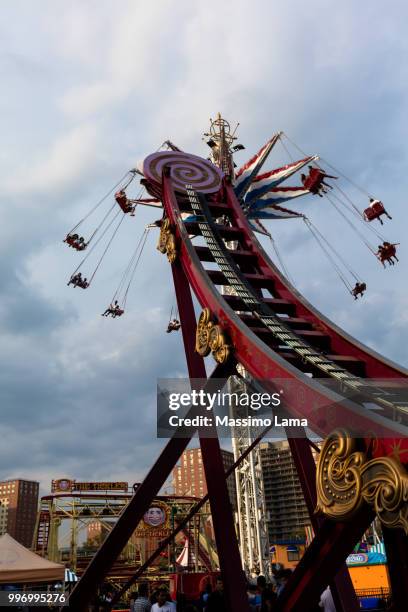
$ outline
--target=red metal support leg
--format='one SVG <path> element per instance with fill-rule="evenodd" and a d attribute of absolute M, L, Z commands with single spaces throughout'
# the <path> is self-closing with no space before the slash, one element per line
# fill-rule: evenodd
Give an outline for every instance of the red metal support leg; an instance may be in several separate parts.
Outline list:
<path fill-rule="evenodd" d="M 301 485 L 304 497 L 315 533 L 318 531 L 322 523 L 322 519 L 318 517 L 313 513 L 316 506 L 316 466 L 312 451 L 303 429 L 303 437 L 295 438 L 288 437 L 289 444 Z M 332 593 L 336 606 L 337 612 L 358 612 L 360 609 L 359 602 L 352 583 L 350 575 L 344 562 L 335 577 L 330 583 Z M 322 585 L 322 590 L 327 586 L 328 585 Z"/>
<path fill-rule="evenodd" d="M 209 497 L 218 555 L 224 582 L 224 586 L 228 609 L 232 612 L 249 610 L 245 579 L 242 567 L 229 496 L 226 482 L 225 471 L 218 438 L 206 438 L 200 435 L 200 444 Z M 180 264 L 176 262 L 172 267 L 173 277 L 180 317 L 184 344 L 190 379 L 206 378 L 204 359 L 195 352 L 195 340 L 196 320 L 190 287 L 186 276 Z"/>
<path fill-rule="evenodd" d="M 398 612 L 404 610 L 408 607 L 408 537 L 401 529 L 390 529 L 383 527 L 383 534 L 386 551 L 391 585 L 392 597 L 392 612 Z"/>

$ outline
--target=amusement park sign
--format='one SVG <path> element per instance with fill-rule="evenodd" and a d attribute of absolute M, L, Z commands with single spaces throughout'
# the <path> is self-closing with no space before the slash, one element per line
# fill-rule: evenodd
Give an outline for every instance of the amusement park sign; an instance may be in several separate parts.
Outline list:
<path fill-rule="evenodd" d="M 51 487 L 51 492 L 72 492 L 95 491 L 117 491 L 128 492 L 128 482 L 79 482 L 69 479 L 59 479 L 57 480 L 52 480 Z"/>
<path fill-rule="evenodd" d="M 165 503 L 159 500 L 155 500 L 143 517 L 143 519 L 138 526 L 134 533 L 135 537 L 165 537 L 169 535 L 170 531 L 170 507 Z"/>

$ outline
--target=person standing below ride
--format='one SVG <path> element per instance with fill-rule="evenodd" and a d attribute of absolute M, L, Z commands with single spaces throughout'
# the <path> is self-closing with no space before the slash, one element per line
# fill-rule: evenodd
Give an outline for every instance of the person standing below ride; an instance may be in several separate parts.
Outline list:
<path fill-rule="evenodd" d="M 200 594 L 200 609 L 204 611 L 206 610 L 206 605 L 210 596 L 212 592 L 212 586 L 210 582 L 207 582 L 204 589 Z"/>
<path fill-rule="evenodd" d="M 164 588 L 160 588 L 158 592 L 157 597 L 157 603 L 153 604 L 152 609 L 151 607 L 151 612 L 176 612 L 176 607 L 175 603 L 170 600 L 169 592 Z"/>
<path fill-rule="evenodd" d="M 149 588 L 147 583 L 144 583 L 139 586 L 138 595 L 130 611 L 131 612 L 150 612 L 152 608 L 152 604 L 148 598 Z"/>
<path fill-rule="evenodd" d="M 113 598 L 113 592 L 109 590 L 106 593 L 101 596 L 101 601 L 100 601 L 102 608 L 103 612 L 108 612 L 111 610 L 111 606 Z"/>
<path fill-rule="evenodd" d="M 332 596 L 331 591 L 329 586 L 328 585 L 321 595 L 320 601 L 319 603 L 319 607 L 323 608 L 323 612 L 336 612 L 336 607 Z"/>
<path fill-rule="evenodd" d="M 292 570 L 288 568 L 284 569 L 282 569 L 277 576 L 278 584 L 277 592 L 278 598 L 284 589 L 292 574 Z"/>
<path fill-rule="evenodd" d="M 249 607 L 251 612 L 259 612 L 261 604 L 261 596 L 259 592 L 258 594 L 257 588 L 256 586 L 252 584 L 248 584 L 247 587 L 247 592 Z"/>
<path fill-rule="evenodd" d="M 209 596 L 207 602 L 206 609 L 205 607 L 206 612 L 227 612 L 227 606 L 224 591 L 223 579 L 219 576 L 216 581 L 215 589 Z"/>
<path fill-rule="evenodd" d="M 273 605 L 276 600 L 276 595 L 273 591 L 271 587 L 267 584 L 265 576 L 259 575 L 257 578 L 257 587 L 259 592 L 261 596 L 261 603 L 260 612 L 269 612 L 273 610 Z"/>

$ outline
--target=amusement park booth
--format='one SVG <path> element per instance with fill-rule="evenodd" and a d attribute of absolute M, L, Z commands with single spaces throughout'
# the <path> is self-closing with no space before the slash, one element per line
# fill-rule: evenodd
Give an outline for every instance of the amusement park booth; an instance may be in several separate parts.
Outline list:
<path fill-rule="evenodd" d="M 32 552 L 19 543 L 6 533 L 0 537 L 0 584 L 47 584 L 57 582 L 63 583 L 65 578 L 65 569 L 64 565 L 49 561 Z"/>
<path fill-rule="evenodd" d="M 297 539 L 289 539 L 285 540 L 279 540 L 273 543 L 270 548 L 271 560 L 273 564 L 280 565 L 285 568 L 294 569 L 305 552 L 305 541 Z"/>
<path fill-rule="evenodd" d="M 389 595 L 390 591 L 390 585 L 388 569 L 385 555 L 377 552 L 368 552 L 366 553 L 355 553 L 348 556 L 346 561 L 353 585 L 358 595 L 362 595 L 370 593 L 380 595 Z"/>

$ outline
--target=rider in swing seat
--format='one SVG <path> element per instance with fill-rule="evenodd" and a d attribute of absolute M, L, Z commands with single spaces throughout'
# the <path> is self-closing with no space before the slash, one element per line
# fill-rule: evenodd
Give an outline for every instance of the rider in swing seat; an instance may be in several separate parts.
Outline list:
<path fill-rule="evenodd" d="M 384 263 L 388 261 L 389 265 L 395 265 L 394 258 L 398 263 L 399 259 L 396 255 L 396 247 L 399 243 L 389 243 L 388 241 L 384 241 L 383 244 L 378 246 L 378 250 L 376 255 L 383 265 L 384 269 L 386 267 Z"/>
<path fill-rule="evenodd" d="M 357 299 L 360 294 L 362 298 L 363 297 L 365 290 L 366 292 L 367 287 L 365 282 L 359 283 L 361 282 L 356 282 L 355 286 L 352 290 L 351 292 L 355 299 L 356 301 Z"/>
<path fill-rule="evenodd" d="M 115 195 L 116 202 L 117 202 L 122 210 L 125 214 L 130 213 L 131 216 L 134 216 L 135 205 L 130 202 L 124 190 L 119 190 Z"/>
<path fill-rule="evenodd" d="M 111 303 L 101 316 L 112 316 L 112 318 L 115 318 L 121 316 L 124 312 L 124 310 L 120 308 L 118 301 L 119 300 L 115 300 L 112 305 L 112 303 Z"/>
<path fill-rule="evenodd" d="M 371 221 L 377 219 L 383 226 L 383 221 L 381 218 L 382 215 L 384 215 L 391 220 L 392 218 L 386 210 L 383 204 L 380 200 L 371 198 L 369 198 L 370 203 L 368 208 L 364 210 L 364 219 L 367 221 Z"/>
<path fill-rule="evenodd" d="M 170 333 L 173 331 L 177 331 L 180 329 L 181 325 L 178 319 L 174 318 L 170 321 L 169 320 L 168 329 L 167 327 L 166 333 Z"/>
<path fill-rule="evenodd" d="M 319 168 L 315 168 L 309 165 L 309 173 L 307 176 L 303 174 L 301 175 L 301 179 L 303 186 L 315 195 L 318 195 L 319 197 L 323 197 L 323 194 L 327 193 L 327 189 L 332 189 L 334 188 L 323 180 L 326 178 L 336 179 L 339 177 L 329 175 L 323 171 Z"/>
<path fill-rule="evenodd" d="M 68 287 L 71 283 L 74 287 L 79 287 L 85 289 L 89 286 L 89 284 L 86 277 L 84 278 L 83 278 L 81 273 L 80 272 L 75 275 L 71 277 L 67 285 Z"/>

